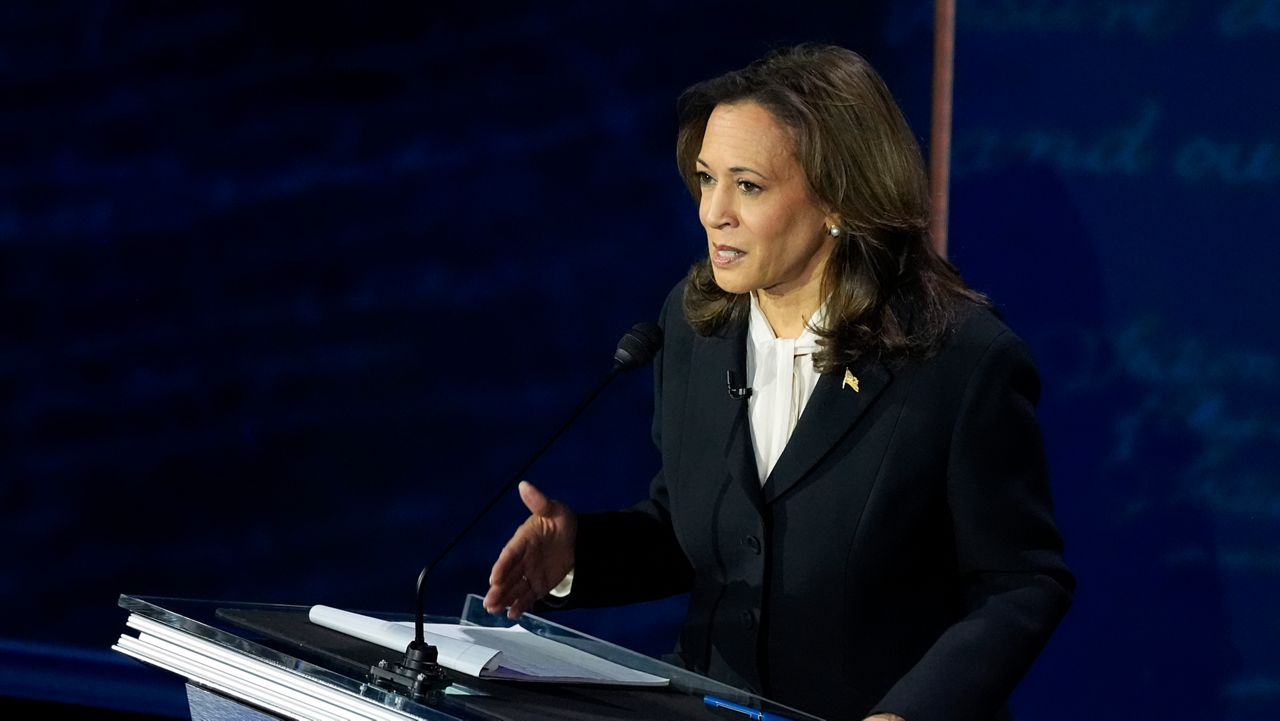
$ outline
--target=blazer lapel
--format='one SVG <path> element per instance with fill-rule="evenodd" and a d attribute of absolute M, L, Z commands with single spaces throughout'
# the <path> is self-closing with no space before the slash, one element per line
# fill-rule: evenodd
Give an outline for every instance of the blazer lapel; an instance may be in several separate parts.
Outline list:
<path fill-rule="evenodd" d="M 698 388 L 697 394 L 691 394 L 694 406 L 690 411 L 698 420 L 689 428 L 708 430 L 707 439 L 725 439 L 723 450 L 725 464 L 733 481 L 741 486 L 757 510 L 763 510 L 760 481 L 751 444 L 747 400 L 729 398 L 725 372 L 732 371 L 738 384 L 745 386 L 749 383 L 745 368 L 746 322 L 715 336 L 697 337 L 692 367 L 697 370 L 697 377 L 689 379 L 693 388 Z"/>
<path fill-rule="evenodd" d="M 764 501 L 769 503 L 790 489 L 835 446 L 892 380 L 892 373 L 878 360 L 864 359 L 847 369 L 843 368 L 822 375 L 791 437 L 762 489 Z M 852 378 L 852 383 L 846 383 L 847 375 Z"/>

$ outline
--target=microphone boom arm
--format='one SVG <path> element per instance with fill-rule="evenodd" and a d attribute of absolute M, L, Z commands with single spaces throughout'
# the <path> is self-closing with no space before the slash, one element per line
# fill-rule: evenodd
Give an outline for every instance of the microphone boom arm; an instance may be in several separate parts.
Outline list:
<path fill-rule="evenodd" d="M 534 463 L 542 456 L 620 372 L 646 365 L 662 346 L 663 332 L 657 324 L 647 322 L 636 325 L 621 338 L 615 351 L 613 368 L 573 410 L 555 432 L 519 470 L 516 474 L 499 489 L 488 502 L 420 572 L 415 587 L 415 639 L 407 645 L 402 662 L 392 665 L 384 659 L 370 669 L 370 675 L 378 682 L 407 691 L 413 699 L 419 701 L 438 700 L 449 682 L 438 662 L 438 650 L 424 639 L 424 603 L 427 578 L 436 566 L 527 472 Z"/>
<path fill-rule="evenodd" d="M 418 578 L 416 586 L 415 643 L 424 644 L 424 602 L 427 577 L 435 567 L 456 545 L 497 503 L 506 493 L 522 479 L 528 471 L 621 371 L 621 366 L 615 365 L 610 371 L 595 387 L 572 411 L 551 437 L 538 450 L 494 495 L 482 509 L 447 545 L 430 563 L 423 568 Z"/>

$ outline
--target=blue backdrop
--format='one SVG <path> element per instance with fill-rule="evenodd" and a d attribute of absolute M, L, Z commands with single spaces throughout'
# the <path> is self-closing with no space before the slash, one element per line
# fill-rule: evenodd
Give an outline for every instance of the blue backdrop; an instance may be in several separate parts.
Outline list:
<path fill-rule="evenodd" d="M 773 46 L 813 39 L 859 50 L 883 72 L 921 138 L 927 138 L 933 4 L 914 1 L 794 6 L 658 2 L 624 10 L 585 1 L 537 11 L 477 3 L 425 7 L 232 8 L 225 4 L 28 6 L 0 10 L 0 510 L 0 695 L 180 715 L 180 683 L 108 650 L 124 626 L 118 593 L 251 600 L 409 611 L 416 572 L 508 477 L 606 368 L 616 339 L 635 322 L 654 318 L 665 293 L 702 251 L 702 231 L 673 164 L 674 100 L 684 86 L 748 62 Z M 1061 525 L 1080 584 L 1073 611 L 1013 700 L 1019 719 L 1266 719 L 1280 714 L 1280 484 L 1280 339 L 1272 316 L 1279 262 L 1280 106 L 1273 75 L 1280 56 L 1280 7 L 1273 1 L 960 1 L 957 31 L 951 257 L 1030 343 L 1044 375 L 1043 419 Z M 580 511 L 618 507 L 641 496 L 658 459 L 648 440 L 651 381 L 642 373 L 621 379 L 529 476 Z M 513 492 L 435 572 L 428 611 L 456 613 L 466 592 L 483 592 L 490 562 L 524 512 Z M 562 621 L 651 654 L 670 650 L 684 598 L 637 607 L 565 614 Z"/>

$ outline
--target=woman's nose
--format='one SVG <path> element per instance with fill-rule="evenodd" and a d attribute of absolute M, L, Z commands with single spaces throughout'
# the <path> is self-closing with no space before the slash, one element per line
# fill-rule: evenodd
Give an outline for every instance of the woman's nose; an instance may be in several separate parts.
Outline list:
<path fill-rule="evenodd" d="M 711 187 L 703 189 L 700 203 L 702 220 L 703 224 L 709 229 L 719 229 L 736 226 L 737 220 L 732 194 L 728 189 L 717 184 Z"/>

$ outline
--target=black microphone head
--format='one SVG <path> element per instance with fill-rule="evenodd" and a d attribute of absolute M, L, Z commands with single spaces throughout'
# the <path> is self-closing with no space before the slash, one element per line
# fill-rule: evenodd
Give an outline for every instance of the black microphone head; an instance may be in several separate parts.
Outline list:
<path fill-rule="evenodd" d="M 632 327 L 619 341 L 614 357 L 614 369 L 619 371 L 639 368 L 649 363 L 661 347 L 663 342 L 663 331 L 655 322 L 642 322 Z"/>

